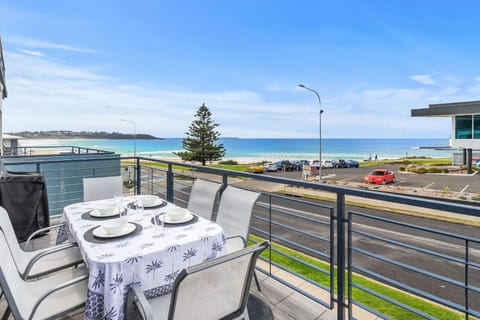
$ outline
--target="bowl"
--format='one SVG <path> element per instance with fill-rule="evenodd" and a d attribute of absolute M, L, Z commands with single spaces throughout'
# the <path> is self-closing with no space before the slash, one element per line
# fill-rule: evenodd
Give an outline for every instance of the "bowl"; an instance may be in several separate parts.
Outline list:
<path fill-rule="evenodd" d="M 103 226 L 104 230 L 109 234 L 115 234 L 123 230 L 127 224 L 128 220 L 122 217 L 118 218 L 109 220 Z"/>
<path fill-rule="evenodd" d="M 174 221 L 180 220 L 184 218 L 188 211 L 189 210 L 182 208 L 176 207 L 171 209 L 167 212 L 167 216 L 169 220 Z"/>
<path fill-rule="evenodd" d="M 96 210 L 101 214 L 99 215 L 113 215 L 118 211 L 117 206 L 113 203 L 102 203 L 104 204 L 99 204 L 96 206 Z"/>
<path fill-rule="evenodd" d="M 154 206 L 158 204 L 158 200 L 159 200 L 158 196 L 152 195 L 144 195 L 140 198 L 143 203 L 144 206 L 149 207 Z"/>

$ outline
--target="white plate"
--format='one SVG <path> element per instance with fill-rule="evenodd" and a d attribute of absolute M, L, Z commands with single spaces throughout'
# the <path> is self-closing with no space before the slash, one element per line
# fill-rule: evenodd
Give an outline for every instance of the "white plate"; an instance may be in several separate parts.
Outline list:
<path fill-rule="evenodd" d="M 110 217 L 119 215 L 118 209 L 114 210 L 112 213 L 106 214 L 101 213 L 99 210 L 93 209 L 95 210 L 91 210 L 89 213 L 90 216 L 99 218 L 106 217 Z"/>
<path fill-rule="evenodd" d="M 121 236 L 126 235 L 132 232 L 136 229 L 136 225 L 132 223 L 128 223 L 126 226 L 117 232 L 112 234 L 113 233 L 107 233 L 107 231 L 101 226 L 93 230 L 92 234 L 96 237 L 103 238 L 112 238 Z"/>
<path fill-rule="evenodd" d="M 186 213 L 184 217 L 182 219 L 170 220 L 168 214 L 165 214 L 164 221 L 165 223 L 174 224 L 187 222 L 193 219 L 193 215 L 190 213 Z M 162 217 L 159 218 L 162 219 Z"/>
<path fill-rule="evenodd" d="M 157 199 L 152 203 L 148 204 L 148 205 L 144 203 L 144 208 L 146 208 L 155 207 L 160 205 L 164 202 L 159 198 Z"/>

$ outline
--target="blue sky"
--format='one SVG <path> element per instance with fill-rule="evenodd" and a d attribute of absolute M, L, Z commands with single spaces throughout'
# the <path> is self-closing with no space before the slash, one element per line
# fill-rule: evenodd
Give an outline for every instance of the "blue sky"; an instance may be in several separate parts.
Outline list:
<path fill-rule="evenodd" d="M 320 92 L 322 107 L 322 136 L 328 138 L 395 138 L 424 137 L 449 138 L 451 124 L 448 118 L 412 118 L 409 110 L 430 104 L 480 99 L 480 73 L 478 59 L 480 55 L 478 14 L 480 3 L 475 1 L 201 1 L 15 1 L 0 2 L 0 33 L 4 49 L 9 96 L 4 102 L 4 132 L 57 129 L 132 132 L 132 125 L 119 119 L 126 118 L 136 122 L 137 131 L 163 137 L 183 137 L 199 106 L 204 102 L 210 109 L 223 137 L 318 137 L 318 101 L 314 94 L 296 86 L 301 83 Z"/>

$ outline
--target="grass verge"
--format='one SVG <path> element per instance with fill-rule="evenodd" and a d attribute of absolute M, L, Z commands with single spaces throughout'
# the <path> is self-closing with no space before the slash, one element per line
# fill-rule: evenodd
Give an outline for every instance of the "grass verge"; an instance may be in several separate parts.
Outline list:
<path fill-rule="evenodd" d="M 463 314 L 417 297 L 412 295 L 357 274 L 352 274 L 353 282 L 392 299 L 428 314 L 438 319 L 447 320 L 465 319 Z M 424 318 L 384 300 L 374 296 L 360 289 L 354 287 L 352 291 L 353 299 L 379 312 L 392 319 L 396 319 L 400 320 L 409 319 L 415 320 Z M 271 253 L 272 261 L 300 274 L 329 288 L 330 277 L 327 275 L 301 263 L 272 251 Z M 272 247 L 281 252 L 287 254 L 329 272 L 329 264 L 299 252 L 277 244 L 272 243 Z M 334 280 L 335 286 L 335 292 L 337 292 L 336 280 L 337 278 L 337 268 L 335 268 Z M 264 239 L 251 235 L 249 237 L 255 241 L 263 241 Z M 261 255 L 269 259 L 270 252 L 268 250 Z M 344 279 L 348 279 L 347 272 Z"/>

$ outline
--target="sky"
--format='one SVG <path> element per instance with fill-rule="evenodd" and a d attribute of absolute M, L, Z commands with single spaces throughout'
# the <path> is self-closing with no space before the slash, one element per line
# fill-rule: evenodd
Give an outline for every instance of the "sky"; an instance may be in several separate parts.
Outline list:
<path fill-rule="evenodd" d="M 411 108 L 427 108 L 428 104 L 480 100 L 480 51 L 478 14 L 480 7 L 479 1 L 422 0 L 363 1 L 203 0 L 73 1 L 55 0 L 43 1 L 5 0 L 0 3 L 0 35 L 3 45 L 8 96 L 3 103 L 3 132 L 31 130 L 115 131 L 125 133 L 133 133 L 133 124 L 120 119 L 134 120 L 137 132 L 163 137 L 184 137 L 198 107 L 206 103 L 222 137 L 259 138 L 319 138 L 319 108 L 323 110 L 321 124 L 322 138 L 450 138 L 451 118 L 411 118 Z M 313 92 L 297 87 L 299 83 L 318 91 L 321 102 Z"/>

